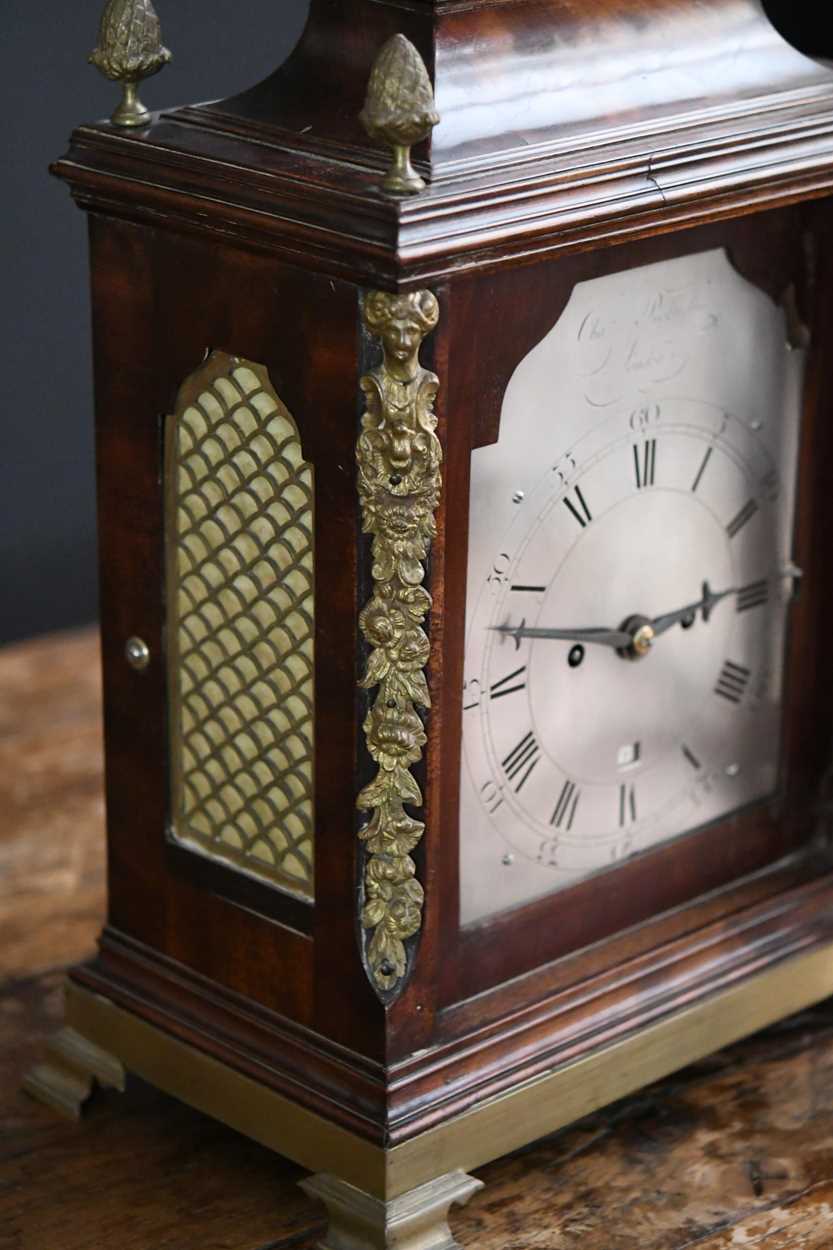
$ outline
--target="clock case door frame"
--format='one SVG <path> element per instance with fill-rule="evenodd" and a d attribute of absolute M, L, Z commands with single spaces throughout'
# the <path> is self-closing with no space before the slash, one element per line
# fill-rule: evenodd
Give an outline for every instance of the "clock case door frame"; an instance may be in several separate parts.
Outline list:
<path fill-rule="evenodd" d="M 821 883 L 831 884 L 831 859 L 821 798 L 833 758 L 833 668 L 828 623 L 833 604 L 833 563 L 825 554 L 825 534 L 833 531 L 833 396 L 819 347 L 833 338 L 833 258 L 828 204 L 814 202 L 490 274 L 455 279 L 440 327 L 442 357 L 448 360 L 446 489 L 439 543 L 444 571 L 441 632 L 433 624 L 431 679 L 435 710 L 429 723 L 428 774 L 436 780 L 429 793 L 423 869 L 427 874 L 428 920 L 411 992 L 428 994 L 437 975 L 437 1033 L 449 1040 L 476 1021 L 481 1026 L 612 968 L 721 924 L 744 924 L 740 918 L 803 890 L 811 897 Z M 785 702 L 781 785 L 771 801 L 761 802 L 549 896 L 462 928 L 459 919 L 459 799 L 470 460 L 472 449 L 497 440 L 503 392 L 516 366 L 555 324 L 575 284 L 602 275 L 714 248 L 725 248 L 736 271 L 777 301 L 787 298 L 796 335 L 805 323 L 810 331 L 799 453 L 794 551 L 805 576 L 790 610 L 785 677 Z"/>

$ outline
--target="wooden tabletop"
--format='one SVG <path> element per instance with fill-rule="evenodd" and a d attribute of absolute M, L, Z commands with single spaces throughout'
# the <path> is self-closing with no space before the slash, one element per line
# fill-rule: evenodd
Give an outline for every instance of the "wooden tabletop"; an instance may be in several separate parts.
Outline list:
<path fill-rule="evenodd" d="M 136 1080 L 125 1095 L 99 1093 L 82 1125 L 63 1122 L 19 1092 L 19 1081 L 61 1019 L 61 968 L 90 954 L 104 913 L 104 852 L 99 683 L 96 636 L 83 631 L 0 650 L 0 1250 L 311 1250 L 323 1226 L 321 1210 L 294 1185 L 302 1170 Z M 463 1248 L 526 1250 L 829 1250 L 833 1245 L 833 1004 L 827 1004 L 758 1035 L 478 1172 L 487 1187 L 451 1219 Z"/>

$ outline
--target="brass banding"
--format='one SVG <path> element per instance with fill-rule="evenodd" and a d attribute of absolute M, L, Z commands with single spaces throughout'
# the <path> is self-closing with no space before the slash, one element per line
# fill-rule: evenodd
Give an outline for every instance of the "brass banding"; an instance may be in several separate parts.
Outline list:
<path fill-rule="evenodd" d="M 774 964 L 765 971 L 715 993 L 707 993 L 684 1010 L 668 1013 L 584 1058 L 559 1065 L 424 1132 L 387 1150 L 341 1127 L 110 1002 L 70 981 L 67 990 L 67 1021 L 80 1035 L 122 1061 L 127 1069 L 311 1170 L 333 1172 L 371 1194 L 390 1199 L 457 1167 L 469 1171 L 577 1119 L 734 1041 L 833 994 L 833 946 L 828 942 Z"/>

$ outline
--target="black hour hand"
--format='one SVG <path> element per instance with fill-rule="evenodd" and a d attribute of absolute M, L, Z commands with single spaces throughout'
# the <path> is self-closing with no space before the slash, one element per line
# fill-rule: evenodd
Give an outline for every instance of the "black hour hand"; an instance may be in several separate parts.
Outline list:
<path fill-rule="evenodd" d="M 704 622 L 708 621 L 712 611 L 719 602 L 728 596 L 736 593 L 737 588 L 733 587 L 721 592 L 712 592 L 708 582 L 704 581 L 702 587 L 702 594 L 700 599 L 679 609 L 654 618 L 650 623 L 655 637 L 665 632 L 674 625 L 688 619 L 693 620 L 701 610 Z"/>
<path fill-rule="evenodd" d="M 550 639 L 577 643 L 602 645 L 617 649 L 628 648 L 632 642 L 632 634 L 621 630 L 612 630 L 602 627 L 564 629 L 535 627 L 528 627 L 523 623 L 518 626 L 507 625 L 492 627 L 495 631 L 513 638 L 517 645 L 523 639 Z"/>

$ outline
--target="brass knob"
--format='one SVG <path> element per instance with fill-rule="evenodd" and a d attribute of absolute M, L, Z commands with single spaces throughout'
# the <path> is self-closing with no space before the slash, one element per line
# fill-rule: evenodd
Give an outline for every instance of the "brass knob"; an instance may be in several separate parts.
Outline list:
<path fill-rule="evenodd" d="M 150 662 L 150 652 L 146 643 L 140 637 L 134 636 L 129 638 L 125 646 L 125 653 L 127 661 L 134 670 L 139 671 L 144 671 L 148 666 Z"/>

